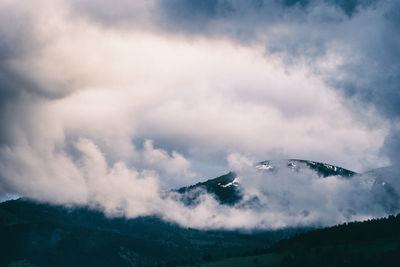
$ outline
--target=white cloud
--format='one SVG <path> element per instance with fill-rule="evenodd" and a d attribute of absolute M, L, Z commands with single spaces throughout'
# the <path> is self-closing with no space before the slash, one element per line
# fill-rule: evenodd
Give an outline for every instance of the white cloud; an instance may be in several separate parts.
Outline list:
<path fill-rule="evenodd" d="M 170 156 L 165 150 L 161 149 L 155 149 L 151 140 L 146 140 L 144 144 L 143 155 L 143 161 L 146 167 L 157 170 L 165 175 L 162 176 L 165 177 L 163 181 L 164 184 L 168 184 L 174 186 L 187 183 L 187 180 L 196 177 L 194 173 L 190 171 L 190 162 L 180 154 L 173 150 Z"/>
<path fill-rule="evenodd" d="M 106 27 L 76 14 L 65 1 L 40 1 L 41 8 L 31 13 L 32 4 L 16 4 L 12 1 L 5 1 L 0 6 L 0 14 L 17 14 L 14 19 L 22 24 L 19 38 L 10 37 L 9 31 L 1 26 L 0 34 L 7 30 L 10 42 L 21 39 L 32 41 L 32 51 L 12 56 L 1 67 L 21 79 L 15 95 L 1 107 L 5 118 L 2 122 L 3 143 L 0 149 L 1 189 L 45 201 L 64 203 L 98 205 L 108 213 L 135 216 L 155 213 L 183 224 L 198 227 L 220 227 L 225 222 L 227 227 L 275 227 L 320 221 L 324 213 L 321 206 L 312 207 L 317 211 L 307 218 L 299 217 L 293 207 L 294 215 L 283 212 L 279 192 L 294 195 L 304 202 L 298 203 L 306 207 L 317 201 L 329 206 L 334 194 L 346 187 L 343 181 L 319 182 L 302 175 L 296 184 L 301 190 L 295 192 L 292 187 L 284 189 L 290 182 L 289 177 L 276 184 L 273 206 L 260 217 L 256 211 L 222 207 L 210 196 L 205 194 L 201 204 L 192 211 L 170 198 L 162 199 L 159 190 L 195 182 L 199 175 L 205 176 L 206 171 L 194 174 L 193 169 L 202 162 L 218 165 L 232 152 L 249 155 L 254 160 L 282 157 L 308 158 L 333 163 L 356 170 L 384 165 L 387 161 L 378 154 L 389 127 L 373 110 L 368 115 L 375 124 L 367 125 L 348 108 L 345 101 L 324 82 L 325 77 L 317 75 L 312 66 L 297 64 L 288 69 L 280 57 L 266 53 L 264 46 L 256 43 L 240 45 L 227 38 L 190 37 L 162 32 L 151 27 Z M 326 72 L 336 68 L 345 58 L 339 57 L 335 46 L 322 65 Z M 237 156 L 229 156 L 230 161 L 250 165 L 250 161 Z M 244 183 L 247 189 L 262 196 L 255 186 Z M 321 195 L 317 187 L 332 190 L 331 194 Z M 312 192 L 314 197 L 309 199 L 302 195 L 305 190 Z M 255 181 L 262 179 L 256 174 L 247 174 Z M 274 189 L 273 177 L 266 180 Z M 333 217 L 338 205 L 333 204 Z"/>

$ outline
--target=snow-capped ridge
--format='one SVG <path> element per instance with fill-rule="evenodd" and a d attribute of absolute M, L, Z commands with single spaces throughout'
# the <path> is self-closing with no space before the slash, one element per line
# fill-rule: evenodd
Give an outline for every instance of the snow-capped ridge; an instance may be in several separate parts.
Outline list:
<path fill-rule="evenodd" d="M 323 177 L 334 176 L 350 177 L 356 174 L 356 172 L 333 165 L 324 163 L 307 160 L 293 159 L 285 159 L 281 160 L 268 160 L 260 162 L 255 165 L 255 168 L 262 171 L 276 171 L 280 169 L 285 167 L 293 171 L 299 171 L 303 169 L 310 169 L 316 172 L 318 175 Z"/>

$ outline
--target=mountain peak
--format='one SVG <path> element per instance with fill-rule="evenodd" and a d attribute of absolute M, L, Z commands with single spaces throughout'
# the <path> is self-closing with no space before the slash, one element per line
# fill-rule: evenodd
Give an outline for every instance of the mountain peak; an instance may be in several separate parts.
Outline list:
<path fill-rule="evenodd" d="M 308 160 L 296 159 L 283 159 L 281 160 L 268 160 L 260 162 L 256 164 L 256 168 L 260 170 L 275 171 L 281 168 L 286 167 L 294 171 L 299 171 L 306 168 L 310 169 L 316 172 L 318 176 L 323 177 L 335 176 L 350 177 L 356 174 L 356 172 L 333 165 L 325 163 L 317 162 Z"/>
<path fill-rule="evenodd" d="M 175 190 L 180 193 L 181 199 L 186 205 L 196 205 L 199 200 L 199 196 L 205 191 L 210 194 L 214 195 L 217 200 L 222 204 L 227 205 L 234 205 L 242 199 L 242 194 L 239 180 L 235 172 L 230 172 L 225 175 L 189 186 L 180 188 L 181 189 Z M 356 174 L 355 172 L 337 166 L 319 162 L 297 159 L 283 159 L 281 160 L 267 160 L 256 163 L 254 168 L 262 172 L 276 172 L 280 169 L 287 168 L 294 172 L 298 172 L 305 169 L 308 169 L 316 173 L 319 177 L 324 178 L 331 176 L 339 176 L 345 178 L 349 178 Z"/>

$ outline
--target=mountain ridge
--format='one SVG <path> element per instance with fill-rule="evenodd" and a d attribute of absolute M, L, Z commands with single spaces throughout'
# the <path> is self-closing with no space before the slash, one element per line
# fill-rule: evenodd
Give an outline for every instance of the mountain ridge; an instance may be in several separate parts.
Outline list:
<path fill-rule="evenodd" d="M 237 176 L 235 172 L 231 171 L 226 174 L 213 179 L 211 179 L 188 186 L 182 187 L 174 191 L 181 194 L 180 200 L 184 202 L 187 205 L 194 205 L 198 202 L 197 199 L 202 193 L 201 189 L 205 190 L 208 193 L 214 195 L 217 200 L 223 205 L 229 205 L 231 206 L 239 202 L 242 198 L 242 193 L 240 189 L 240 182 L 236 180 Z M 297 173 L 303 169 L 308 169 L 312 171 L 321 178 L 326 178 L 332 176 L 338 176 L 344 178 L 350 178 L 358 173 L 356 172 L 333 165 L 315 161 L 296 159 L 283 159 L 279 160 L 268 160 L 262 161 L 254 165 L 254 168 L 260 171 L 275 172 L 281 168 L 285 167 Z"/>

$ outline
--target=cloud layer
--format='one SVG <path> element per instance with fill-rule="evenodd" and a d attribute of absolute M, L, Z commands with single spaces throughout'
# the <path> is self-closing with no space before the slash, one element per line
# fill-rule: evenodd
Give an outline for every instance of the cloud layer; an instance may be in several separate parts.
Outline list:
<path fill-rule="evenodd" d="M 98 206 L 108 212 L 133 216 L 160 213 L 168 219 L 199 227 L 220 226 L 225 219 L 214 214 L 221 214 L 220 207 L 211 196 L 204 195 L 204 203 L 194 211 L 187 210 L 171 198 L 164 199 L 160 192 L 220 175 L 231 168 L 225 158 L 233 153 L 239 153 L 257 160 L 276 158 L 304 158 L 328 162 L 354 170 L 361 171 L 397 162 L 399 158 L 399 89 L 399 7 L 396 1 L 361 1 L 345 3 L 341 1 L 250 1 L 245 3 L 241 1 L 121 1 L 112 5 L 107 1 L 41 1 L 34 3 L 2 0 L 0 7 L 0 195 L 13 193 L 56 203 Z M 338 182 L 314 182 L 335 193 L 355 190 L 356 186 Z M 245 211 L 232 208 L 221 213 L 232 217 L 232 227 L 241 227 L 249 222 L 240 219 Z M 263 217 L 256 225 L 289 225 L 301 223 L 286 214 L 277 222 Z M 326 199 L 325 206 L 314 207 L 320 214 L 309 221 L 315 223 L 322 219 L 322 208 L 329 206 Z M 265 213 L 272 218 L 279 218 L 279 205 Z M 299 191 L 317 193 L 313 181 Z M 171 218 L 161 211 L 162 207 L 175 214 Z M 365 212 L 367 217 L 380 212 Z"/>

